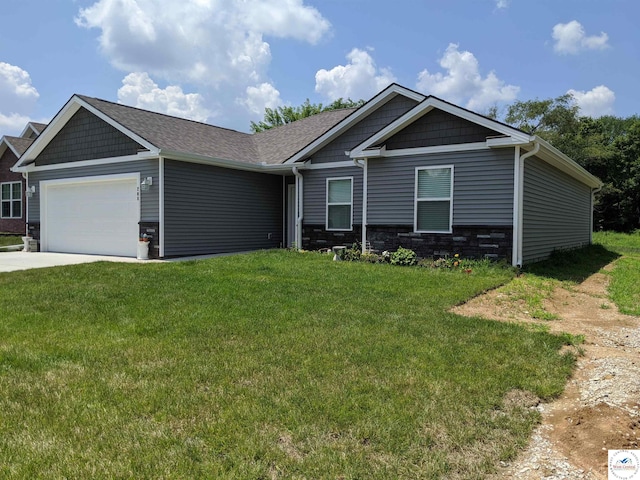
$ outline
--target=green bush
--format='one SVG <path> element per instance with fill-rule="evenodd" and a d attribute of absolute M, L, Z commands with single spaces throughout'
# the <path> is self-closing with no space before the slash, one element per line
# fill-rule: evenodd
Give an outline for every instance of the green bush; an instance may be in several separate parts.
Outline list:
<path fill-rule="evenodd" d="M 408 266 L 412 266 L 417 264 L 417 257 L 416 253 L 412 250 L 399 247 L 395 252 L 391 253 L 390 259 L 390 263 L 394 265 Z"/>

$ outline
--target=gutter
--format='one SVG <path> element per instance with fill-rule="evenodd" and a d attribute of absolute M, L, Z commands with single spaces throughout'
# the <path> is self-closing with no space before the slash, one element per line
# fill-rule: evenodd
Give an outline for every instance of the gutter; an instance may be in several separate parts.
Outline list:
<path fill-rule="evenodd" d="M 362 253 L 367 253 L 367 199 L 368 195 L 367 191 L 368 183 L 368 158 L 364 158 L 361 160 L 354 158 L 353 161 L 356 166 L 360 167 L 363 171 L 363 187 L 362 210 L 362 232 L 361 245 Z"/>
<path fill-rule="evenodd" d="M 533 142 L 534 148 L 530 151 L 520 155 L 520 146 L 516 146 L 515 151 L 514 178 L 514 211 L 513 222 L 514 226 L 513 239 L 512 266 L 521 267 L 523 263 L 522 245 L 523 243 L 523 205 L 524 183 L 524 160 L 538 153 L 540 149 L 540 144 L 536 138 Z"/>
<path fill-rule="evenodd" d="M 295 190 L 296 194 L 295 205 L 295 216 L 296 222 L 295 232 L 296 250 L 302 250 L 302 232 L 303 210 L 303 175 L 298 170 L 298 166 L 294 165 L 292 168 L 292 172 L 295 177 Z"/>

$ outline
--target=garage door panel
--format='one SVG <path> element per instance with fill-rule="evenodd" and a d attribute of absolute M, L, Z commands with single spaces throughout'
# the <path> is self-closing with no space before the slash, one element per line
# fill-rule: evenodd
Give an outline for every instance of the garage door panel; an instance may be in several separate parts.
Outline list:
<path fill-rule="evenodd" d="M 135 256 L 138 235 L 139 205 L 136 179 L 112 181 L 100 181 L 55 185 L 49 185 L 46 189 L 46 220 L 44 225 L 47 251 L 100 254 L 107 255 Z"/>

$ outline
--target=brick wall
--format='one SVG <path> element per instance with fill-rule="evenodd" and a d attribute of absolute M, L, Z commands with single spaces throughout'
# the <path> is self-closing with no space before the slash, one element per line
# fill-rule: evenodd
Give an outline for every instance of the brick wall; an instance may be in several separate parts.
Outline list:
<path fill-rule="evenodd" d="M 24 234 L 26 226 L 25 223 L 25 216 L 26 204 L 24 194 L 24 180 L 21 173 L 11 172 L 10 168 L 16 163 L 18 159 L 11 149 L 7 148 L 3 155 L 0 158 L 0 183 L 10 182 L 14 182 L 18 181 L 22 182 L 22 217 L 18 219 L 12 219 L 0 218 L 0 232 L 20 234 Z"/>

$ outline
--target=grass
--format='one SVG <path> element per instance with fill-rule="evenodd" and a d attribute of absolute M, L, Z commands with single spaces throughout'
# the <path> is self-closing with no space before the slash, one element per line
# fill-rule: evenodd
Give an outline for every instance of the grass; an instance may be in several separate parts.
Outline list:
<path fill-rule="evenodd" d="M 559 354 L 560 347 L 575 340 L 509 324 L 451 315 L 450 307 L 513 278 L 511 270 L 488 268 L 472 273 L 330 261 L 326 255 L 273 251 L 199 261 L 167 264 L 91 264 L 0 274 L 0 478 L 372 478 L 484 478 L 501 460 L 511 459 L 524 444 L 539 416 L 521 402 L 509 400 L 525 390 L 546 399 L 559 395 L 575 363 L 574 356 Z"/>
<path fill-rule="evenodd" d="M 612 278 L 609 287 L 609 292 L 612 299 L 618 306 L 622 313 L 633 315 L 640 315 L 640 230 L 630 234 L 625 234 L 613 232 L 599 232 L 594 235 L 594 241 L 608 249 L 624 256 L 615 262 L 615 267 L 611 273 Z"/>
<path fill-rule="evenodd" d="M 4 235 L 0 235 L 0 247 L 7 246 L 19 245 L 23 244 L 23 242 L 20 236 Z"/>

